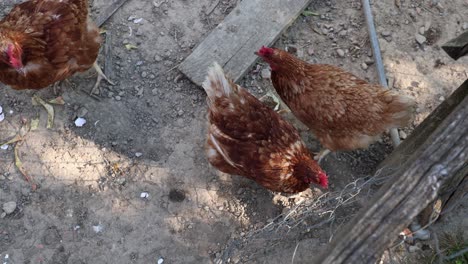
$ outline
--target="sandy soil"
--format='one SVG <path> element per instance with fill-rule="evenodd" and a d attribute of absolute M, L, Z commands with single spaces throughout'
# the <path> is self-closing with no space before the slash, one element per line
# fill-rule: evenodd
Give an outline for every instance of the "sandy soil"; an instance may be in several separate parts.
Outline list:
<path fill-rule="evenodd" d="M 209 263 L 223 256 L 226 243 L 252 230 L 261 228 L 293 204 L 302 199 L 311 199 L 321 192 L 316 189 L 293 199 L 269 192 L 247 179 L 220 173 L 208 165 L 203 150 L 206 120 L 205 93 L 181 74 L 176 67 L 191 51 L 237 4 L 237 0 L 170 0 L 141 1 L 129 0 L 104 26 L 112 34 L 113 76 L 108 76 L 118 84 L 112 87 L 103 83 L 103 92 L 97 101 L 85 94 L 92 88 L 94 72 L 73 76 L 70 84 L 61 84 L 65 106 L 55 106 L 56 117 L 53 129 L 46 129 L 47 114 L 44 109 L 31 103 L 34 93 L 46 99 L 56 98 L 51 88 L 38 91 L 15 91 L 2 85 L 0 89 L 0 103 L 7 118 L 0 124 L 0 143 L 13 138 L 26 121 L 39 117 L 40 122 L 37 130 L 31 131 L 16 146 L 25 170 L 39 186 L 34 192 L 15 166 L 14 143 L 0 153 L 0 205 L 15 201 L 14 211 L 0 218 L 0 258 L 5 263 L 159 263 Z M 447 2 L 434 0 L 402 0 L 399 8 L 390 1 L 375 1 L 373 8 L 390 86 L 418 100 L 418 115 L 413 125 L 417 125 L 442 101 L 468 77 L 468 57 L 454 62 L 440 49 L 441 45 L 468 28 L 468 2 L 461 0 Z M 378 81 L 359 0 L 342 1 L 312 1 L 308 9 L 317 12 L 319 16 L 301 16 L 281 37 L 275 45 L 282 48 L 293 46 L 297 48 L 297 55 L 308 61 L 338 65 L 372 82 Z M 331 191 L 339 191 L 352 181 L 370 174 L 392 149 L 386 137 L 366 150 L 331 154 L 324 162 L 323 167 L 331 176 Z M 328 231 L 309 234 L 306 229 L 295 240 L 302 241 L 295 257 L 295 263 L 304 262 L 326 245 L 330 236 Z M 262 250 L 248 263 L 273 263 L 290 262 L 296 244 L 290 237 L 277 246 L 282 250 Z M 260 97 L 272 88 L 269 80 L 262 78 L 261 71 L 268 67 L 260 62 L 240 83 Z M 313 151 L 318 150 L 318 144 L 310 133 L 303 131 L 302 135 Z M 95 17 L 107 2 L 103 0 L 94 0 L 91 11 Z M 21 1 L 5 0 L 0 3 L 2 15 L 7 13 L 12 5 Z M 80 129 L 73 122 L 77 116 L 84 117 L 88 123 Z M 419 45 L 414 34 L 425 35 L 426 41 Z M 241 251 L 231 262 L 244 262 Z M 403 129 L 402 138 L 411 133 L 412 127 Z M 127 50 L 126 44 L 135 45 L 137 49 Z M 253 245 L 251 249 L 265 249 L 260 245 Z M 443 225 L 467 223 L 455 221 Z"/>

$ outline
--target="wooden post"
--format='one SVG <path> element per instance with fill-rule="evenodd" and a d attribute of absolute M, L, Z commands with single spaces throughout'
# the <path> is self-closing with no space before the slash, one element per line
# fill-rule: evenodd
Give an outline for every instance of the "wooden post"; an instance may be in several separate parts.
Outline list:
<path fill-rule="evenodd" d="M 347 263 L 373 263 L 381 256 L 383 252 L 402 230 L 409 225 L 414 218 L 436 198 L 440 191 L 444 191 L 449 186 L 457 186 L 466 176 L 468 172 L 468 95 L 468 79 L 450 98 L 435 110 L 394 152 L 383 164 L 379 171 L 380 175 L 388 176 L 387 182 L 373 200 L 354 217 L 352 221 L 340 230 L 326 252 L 317 258 L 314 263 L 334 264 Z"/>

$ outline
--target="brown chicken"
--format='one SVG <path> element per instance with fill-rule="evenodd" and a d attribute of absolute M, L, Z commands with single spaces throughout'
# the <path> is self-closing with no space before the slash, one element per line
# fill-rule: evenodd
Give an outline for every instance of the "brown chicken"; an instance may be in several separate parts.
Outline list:
<path fill-rule="evenodd" d="M 30 0 L 17 5 L 10 12 L 0 23 L 0 81 L 16 89 L 40 89 L 63 80 L 77 72 L 83 72 L 94 66 L 98 74 L 98 80 L 90 93 L 93 93 L 103 78 L 109 81 L 96 63 L 101 41 L 98 28 L 88 17 L 88 0 Z"/>
<path fill-rule="evenodd" d="M 391 128 L 406 126 L 412 119 L 415 103 L 413 99 L 377 85 L 371 84 L 335 66 L 322 64 L 309 64 L 282 50 L 266 47 L 262 47 L 256 54 L 268 63 L 272 70 L 271 78 L 274 86 L 281 98 L 288 106 L 296 117 L 311 129 L 321 143 L 324 148 L 317 158 L 322 158 L 331 151 L 365 148 L 370 144 L 378 139 L 381 133 Z"/>
<path fill-rule="evenodd" d="M 317 163 L 313 160 L 295 128 L 283 119 L 275 112 L 263 104 L 246 90 L 235 84 L 226 77 L 221 67 L 216 63 L 209 70 L 208 75 L 203 85 L 208 97 L 207 101 L 209 109 L 209 128 L 206 147 L 206 152 L 209 162 L 222 172 L 244 176 L 253 180 L 269 190 L 288 193 L 296 193 L 306 190 L 312 182 L 326 188 L 329 180 Z"/>

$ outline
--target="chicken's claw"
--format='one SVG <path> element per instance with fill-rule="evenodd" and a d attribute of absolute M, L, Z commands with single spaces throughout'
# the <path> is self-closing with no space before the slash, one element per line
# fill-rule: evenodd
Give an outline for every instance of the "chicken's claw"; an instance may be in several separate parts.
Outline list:
<path fill-rule="evenodd" d="M 328 154 L 332 152 L 331 151 L 327 149 L 322 149 L 321 151 L 314 156 L 314 160 L 316 160 L 318 164 L 320 164 L 324 157 L 328 155 Z"/>
<path fill-rule="evenodd" d="M 96 89 L 99 89 L 99 93 L 101 93 L 101 91 L 99 85 L 102 80 L 102 79 L 106 80 L 109 84 L 114 85 L 116 84 L 112 82 L 112 81 L 108 79 L 106 75 L 104 74 L 99 65 L 98 65 L 96 61 L 93 65 L 94 68 L 98 74 L 96 82 L 90 93 L 90 95 L 93 95 L 95 93 Z"/>

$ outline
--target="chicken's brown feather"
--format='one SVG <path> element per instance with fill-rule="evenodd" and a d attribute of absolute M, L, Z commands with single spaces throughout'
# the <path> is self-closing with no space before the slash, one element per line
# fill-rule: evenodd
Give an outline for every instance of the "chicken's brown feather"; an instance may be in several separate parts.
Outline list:
<path fill-rule="evenodd" d="M 293 193 L 302 191 L 308 188 L 310 183 L 307 179 L 320 183 L 318 175 L 323 172 L 311 157 L 295 128 L 284 120 L 275 112 L 263 104 L 251 94 L 225 77 L 218 64 L 210 72 L 203 86 L 208 95 L 209 114 L 208 119 L 210 123 L 206 148 L 207 157 L 211 164 L 223 172 L 241 175 L 252 179 L 270 190 Z"/>
<path fill-rule="evenodd" d="M 88 70 L 92 66 L 97 57 L 101 41 L 98 29 L 88 17 L 88 0 L 67 0 L 63 1 L 41 0 L 30 0 L 15 6 L 6 17 L 0 21 L 0 42 L 6 40 L 16 42 L 22 49 L 24 54 L 22 58 L 26 75 L 20 73 L 5 63 L 0 62 L 0 81 L 17 89 L 40 89 L 68 77 L 76 72 Z"/>
<path fill-rule="evenodd" d="M 274 49 L 273 56 L 264 59 L 272 65 L 272 82 L 279 95 L 295 115 L 299 119 L 311 129 L 325 147 L 331 150 L 349 150 L 366 147 L 378 138 L 381 133 L 388 129 L 407 125 L 411 119 L 415 102 L 411 99 L 392 91 L 386 90 L 378 85 L 373 85 L 335 66 L 320 64 L 309 64 L 296 58 L 292 55 L 282 50 Z"/>

